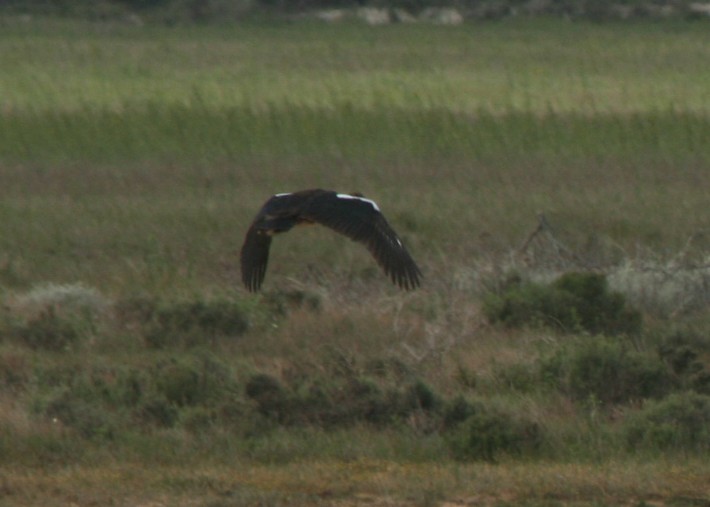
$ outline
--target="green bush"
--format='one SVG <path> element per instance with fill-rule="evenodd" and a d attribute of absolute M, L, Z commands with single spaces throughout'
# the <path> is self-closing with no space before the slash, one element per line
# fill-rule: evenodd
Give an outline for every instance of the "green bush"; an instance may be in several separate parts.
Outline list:
<path fill-rule="evenodd" d="M 405 407 L 410 411 L 416 410 L 431 411 L 437 410 L 441 403 L 439 397 L 430 386 L 421 380 L 417 379 L 410 385 L 406 388 L 404 393 Z"/>
<path fill-rule="evenodd" d="M 676 377 L 677 383 L 683 388 L 710 395 L 710 357 L 708 353 L 710 349 L 710 345 L 704 336 L 699 336 L 693 333 L 676 333 L 663 340 L 658 347 L 658 354 L 669 367 Z"/>
<path fill-rule="evenodd" d="M 448 439 L 450 450 L 455 458 L 467 461 L 495 461 L 502 455 L 518 455 L 534 453 L 539 449 L 543 441 L 543 432 L 538 424 L 519 414 L 495 406 L 482 403 L 465 405 L 465 410 L 459 401 L 457 411 L 470 412 L 466 419 L 458 425 Z"/>
<path fill-rule="evenodd" d="M 45 372 L 36 376 L 32 404 L 35 412 L 76 431 L 79 436 L 86 438 L 114 438 L 120 429 L 125 429 L 130 423 L 129 419 L 132 396 L 127 396 L 123 379 L 127 374 L 120 368 L 97 366 L 79 367 L 72 365 Z"/>
<path fill-rule="evenodd" d="M 283 386 L 279 380 L 269 374 L 259 373 L 250 377 L 245 386 L 245 394 L 256 403 L 258 412 L 265 417 L 283 423 L 287 422 L 289 418 L 288 415 L 291 405 L 290 395 L 287 389 Z"/>
<path fill-rule="evenodd" d="M 539 364 L 523 362 L 521 363 L 514 363 L 502 365 L 498 364 L 494 365 L 493 370 L 493 378 L 496 385 L 508 390 L 523 392 L 528 392 L 533 391 L 541 385 L 539 371 Z"/>
<path fill-rule="evenodd" d="M 565 347 L 549 357 L 540 360 L 540 370 L 542 379 L 567 392 L 576 399 L 582 401 L 592 398 L 604 404 L 622 403 L 641 399 L 664 396 L 673 386 L 673 378 L 664 363 L 656 355 L 632 351 L 628 345 L 615 339 L 604 337 L 598 337 Z"/>
<path fill-rule="evenodd" d="M 175 359 L 162 360 L 142 371 L 130 366 L 95 366 L 63 368 L 35 377 L 36 389 L 34 398 L 35 410 L 43 416 L 59 420 L 67 427 L 75 429 L 80 436 L 90 438 L 98 437 L 113 438 L 119 431 L 172 427 L 187 418 L 186 414 L 201 411 L 215 413 L 233 401 L 238 392 L 230 370 L 208 352 Z"/>
<path fill-rule="evenodd" d="M 318 293 L 297 289 L 290 290 L 275 290 L 264 294 L 263 298 L 263 302 L 269 309 L 272 313 L 278 316 L 284 316 L 294 310 L 303 308 L 313 311 L 320 311 L 322 304 L 321 297 Z"/>
<path fill-rule="evenodd" d="M 192 346 L 201 344 L 210 339 L 228 336 L 239 336 L 245 333 L 249 326 L 249 321 L 247 313 L 237 302 L 226 300 L 217 300 L 213 301 L 197 301 L 173 303 L 157 307 L 150 315 L 150 320 L 145 336 L 146 344 L 152 348 L 162 348 L 174 345 Z"/>
<path fill-rule="evenodd" d="M 24 345 L 36 350 L 65 351 L 77 345 L 83 337 L 82 328 L 75 320 L 60 316 L 53 309 L 49 309 L 25 321 L 14 324 L 11 329 L 11 334 L 16 340 Z"/>
<path fill-rule="evenodd" d="M 208 353 L 204 353 L 188 357 L 160 362 L 153 367 L 150 375 L 156 392 L 162 396 L 170 403 L 179 407 L 202 405 L 204 406 L 216 404 L 233 396 L 237 391 L 236 383 L 228 367 Z"/>
<path fill-rule="evenodd" d="M 454 428 L 478 411 L 482 410 L 482 405 L 479 403 L 474 404 L 462 395 L 458 395 L 447 402 L 443 412 L 443 426 L 445 430 Z"/>
<path fill-rule="evenodd" d="M 287 386 L 271 375 L 260 373 L 252 376 L 245 386 L 245 394 L 256 403 L 256 410 L 263 416 L 279 424 L 286 425 L 304 424 L 325 427 L 338 427 L 347 426 L 361 422 L 381 426 L 395 423 L 414 413 L 432 414 L 437 415 L 442 404 L 438 395 L 424 382 L 417 380 L 400 387 L 392 387 L 382 386 L 369 377 L 340 377 L 325 379 L 311 379 L 298 385 Z"/>
<path fill-rule="evenodd" d="M 585 332 L 593 334 L 633 334 L 641 331 L 641 314 L 627 305 L 624 297 L 619 293 L 609 291 L 606 279 L 603 275 L 592 273 L 566 273 L 548 286 L 530 282 L 517 282 L 508 287 L 501 294 L 491 294 L 484 299 L 484 313 L 491 322 L 499 322 L 509 327 L 534 326 L 543 326 L 557 328 L 567 332 Z"/>
<path fill-rule="evenodd" d="M 342 387 L 331 385 L 331 403 L 328 409 L 328 418 L 332 421 L 347 425 L 359 421 L 363 421 L 374 425 L 383 426 L 391 423 L 400 417 L 407 410 L 403 405 L 399 392 L 394 389 L 382 386 L 372 378 L 363 376 L 348 379 Z"/>
<path fill-rule="evenodd" d="M 30 357 L 24 354 L 11 351 L 0 351 L 0 391 L 7 393 L 17 393 L 25 388 L 32 378 L 32 361 Z"/>
<path fill-rule="evenodd" d="M 338 395 L 334 397 L 334 408 L 341 412 L 341 417 L 344 423 L 349 424 L 359 421 L 363 421 L 378 426 L 384 426 L 401 420 L 409 414 L 427 410 L 426 404 L 432 403 L 436 396 L 427 385 L 420 381 L 416 381 L 401 388 L 382 386 L 374 380 L 367 377 L 348 379 L 345 389 L 339 390 L 336 386 L 334 390 Z"/>
<path fill-rule="evenodd" d="M 191 432 L 196 433 L 200 433 L 213 427 L 219 421 L 219 415 L 214 409 L 200 406 L 198 407 L 191 407 L 183 411 L 180 416 L 180 423 L 182 427 Z"/>
<path fill-rule="evenodd" d="M 179 412 L 178 408 L 164 397 L 159 395 L 151 395 L 146 398 L 137 405 L 133 412 L 139 422 L 160 427 L 173 427 L 177 421 L 179 416 Z"/>
<path fill-rule="evenodd" d="M 118 430 L 123 424 L 121 416 L 108 408 L 104 403 L 97 403 L 96 399 L 75 394 L 70 391 L 65 391 L 48 402 L 43 414 L 51 419 L 77 431 L 80 436 L 87 438 L 110 439 L 115 437 Z"/>
<path fill-rule="evenodd" d="M 161 368 L 155 375 L 157 391 L 164 396 L 169 403 L 179 406 L 192 405 L 197 404 L 202 393 L 200 375 L 192 366 L 187 364 L 176 363 Z"/>
<path fill-rule="evenodd" d="M 689 392 L 672 394 L 664 399 L 650 403 L 638 413 L 633 415 L 626 421 L 624 431 L 627 443 L 634 449 L 695 451 L 703 453 L 710 451 L 710 396 Z"/>
<path fill-rule="evenodd" d="M 135 406 L 142 400 L 149 391 L 149 377 L 144 372 L 131 368 L 120 373 L 116 381 L 116 393 L 115 398 L 117 402 L 126 406 Z"/>

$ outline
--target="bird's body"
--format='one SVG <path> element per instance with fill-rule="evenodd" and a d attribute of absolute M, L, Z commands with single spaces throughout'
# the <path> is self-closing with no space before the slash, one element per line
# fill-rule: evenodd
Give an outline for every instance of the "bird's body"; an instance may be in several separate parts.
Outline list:
<path fill-rule="evenodd" d="M 241 252 L 242 279 L 249 291 L 257 291 L 264 280 L 272 236 L 287 231 L 300 224 L 321 224 L 365 245 L 393 282 L 405 289 L 412 289 L 419 286 L 421 273 L 399 238 L 381 213 L 376 203 L 358 194 L 346 194 L 320 189 L 313 189 L 290 193 L 275 194 L 264 204 L 248 230 Z"/>

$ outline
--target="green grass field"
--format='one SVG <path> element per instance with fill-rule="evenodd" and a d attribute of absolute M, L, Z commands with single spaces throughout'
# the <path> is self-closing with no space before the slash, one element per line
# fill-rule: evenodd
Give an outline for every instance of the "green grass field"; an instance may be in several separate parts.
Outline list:
<path fill-rule="evenodd" d="M 710 73 L 710 34 L 705 23 L 655 22 L 592 24 L 546 20 L 469 24 L 460 27 L 324 25 L 307 22 L 173 28 L 7 18 L 0 25 L 0 505 L 190 505 L 218 507 L 256 505 L 703 505 L 710 502 L 710 332 L 707 204 L 710 176 Z M 314 187 L 361 192 L 377 201 L 424 271 L 424 287 L 404 294 L 387 282 L 364 248 L 323 229 L 300 230 L 275 240 L 263 293 L 252 297 L 240 285 L 238 255 L 243 235 L 261 203 L 273 193 Z M 542 212 L 553 229 L 536 230 Z M 586 272 L 561 282 L 548 283 L 569 272 Z"/>

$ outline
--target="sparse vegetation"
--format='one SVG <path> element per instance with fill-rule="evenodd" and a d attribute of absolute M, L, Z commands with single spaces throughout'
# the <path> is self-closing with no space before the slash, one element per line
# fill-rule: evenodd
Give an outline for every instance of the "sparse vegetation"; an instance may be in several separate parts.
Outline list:
<path fill-rule="evenodd" d="M 652 403 L 636 414 L 627 422 L 624 428 L 628 444 L 633 447 L 639 447 L 656 451 L 697 452 L 707 452 L 710 447 L 710 428 L 708 424 L 710 417 L 710 397 L 692 392 L 671 395 L 663 400 Z"/>
<path fill-rule="evenodd" d="M 629 343 L 608 339 L 602 337 L 588 340 L 560 350 L 553 356 L 543 361 L 541 367 L 543 376 L 568 393 L 574 398 L 581 401 L 592 399 L 604 404 L 617 403 L 629 403 L 650 398 L 661 398 L 673 389 L 672 377 L 665 364 L 654 354 L 633 351 Z"/>
<path fill-rule="evenodd" d="M 226 300 L 208 301 L 181 302 L 159 306 L 151 311 L 144 338 L 148 346 L 158 348 L 179 344 L 184 345 L 198 345 L 210 342 L 219 337 L 228 337 L 235 338 L 245 333 L 249 326 L 248 317 L 245 310 L 236 302 Z"/>
<path fill-rule="evenodd" d="M 268 24 L 174 27 L 32 19 L 3 25 L 0 84 L 0 492 L 12 505 L 122 504 L 221 505 L 373 504 L 432 505 L 458 499 L 484 504 L 598 504 L 697 503 L 708 500 L 708 397 L 710 389 L 706 218 L 710 130 L 707 69 L 697 63 L 710 60 L 708 31 L 694 23 L 664 22 L 626 25 L 520 21 L 470 27 Z M 276 241 L 263 294 L 251 295 L 240 288 L 237 251 L 254 210 L 272 193 L 316 186 L 363 193 L 379 202 L 424 270 L 423 289 L 402 294 L 383 277 L 365 250 L 315 228 Z M 540 210 L 554 227 L 531 237 Z"/>
<path fill-rule="evenodd" d="M 546 286 L 532 282 L 513 282 L 499 295 L 489 295 L 484 304 L 484 311 L 489 319 L 494 322 L 500 322 L 508 326 L 541 325 L 569 332 L 616 335 L 621 334 L 636 334 L 640 332 L 642 318 L 640 312 L 628 306 L 623 295 L 616 292 L 609 291 L 605 276 L 600 274 L 570 272 L 563 275 L 552 283 Z"/>
<path fill-rule="evenodd" d="M 543 439 L 543 431 L 538 424 L 520 413 L 481 403 L 470 405 L 469 413 L 465 419 L 455 430 L 450 438 L 449 443 L 453 457 L 462 460 L 480 460 L 493 462 L 504 456 L 534 455 L 541 446 Z"/>

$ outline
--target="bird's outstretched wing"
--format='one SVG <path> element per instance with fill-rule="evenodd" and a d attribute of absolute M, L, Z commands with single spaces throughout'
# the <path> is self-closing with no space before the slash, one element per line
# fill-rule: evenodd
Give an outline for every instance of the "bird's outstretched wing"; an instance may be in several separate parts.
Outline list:
<path fill-rule="evenodd" d="M 344 194 L 320 189 L 312 189 L 292 193 L 276 194 L 264 204 L 248 230 L 241 252 L 241 263 L 242 279 L 248 290 L 254 292 L 259 289 L 265 277 L 271 240 L 271 235 L 286 232 L 299 223 L 319 223 L 365 245 L 378 263 L 394 283 L 407 290 L 414 289 L 420 285 L 421 272 L 397 235 L 380 211 L 376 203 L 359 195 Z"/>
<path fill-rule="evenodd" d="M 360 196 L 330 192 L 325 192 L 314 196 L 305 203 L 301 213 L 304 219 L 324 225 L 366 246 L 377 262 L 394 283 L 407 290 L 417 288 L 420 284 L 421 272 L 402 242 L 380 211 L 375 202 Z"/>
<path fill-rule="evenodd" d="M 258 291 L 261 286 L 264 279 L 267 267 L 270 246 L 272 237 L 263 230 L 259 229 L 253 224 L 247 232 L 240 256 L 242 280 L 249 291 L 254 292 Z"/>

